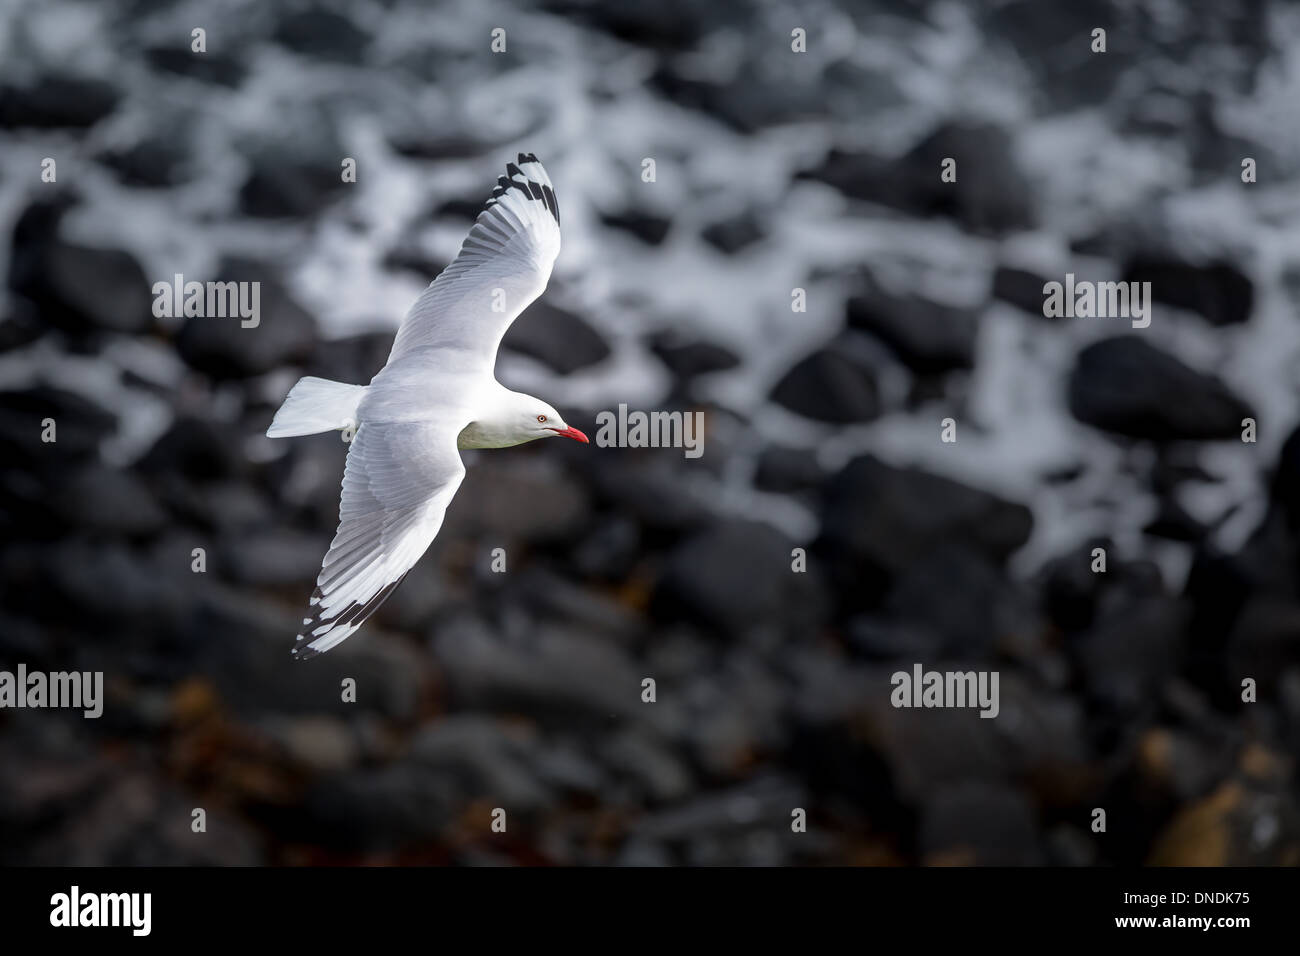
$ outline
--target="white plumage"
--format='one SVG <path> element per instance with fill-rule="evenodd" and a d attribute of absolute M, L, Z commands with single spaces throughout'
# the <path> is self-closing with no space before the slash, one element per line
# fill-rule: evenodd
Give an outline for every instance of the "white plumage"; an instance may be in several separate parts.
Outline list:
<path fill-rule="evenodd" d="M 521 154 L 499 181 L 455 259 L 415 302 L 398 330 L 387 364 L 366 387 L 307 377 L 296 383 L 266 433 L 273 438 L 356 427 L 344 473 L 338 530 L 326 555 L 293 654 L 303 660 L 328 650 L 353 634 L 395 588 L 437 535 L 447 508 L 466 473 L 457 449 L 467 447 L 503 447 L 557 434 L 587 441 L 544 401 L 503 388 L 494 377 L 497 348 L 509 325 L 545 288 L 560 247 L 558 207 L 549 177 L 534 155 Z"/>

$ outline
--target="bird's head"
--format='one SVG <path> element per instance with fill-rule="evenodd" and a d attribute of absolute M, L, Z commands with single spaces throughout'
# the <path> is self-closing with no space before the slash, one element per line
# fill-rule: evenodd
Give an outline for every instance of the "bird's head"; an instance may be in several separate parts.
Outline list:
<path fill-rule="evenodd" d="M 588 437 L 581 431 L 568 425 L 556 410 L 548 404 L 534 399 L 527 410 L 525 419 L 522 425 L 522 430 L 529 435 L 529 439 L 552 437 L 556 435 L 573 439 L 585 443 L 589 443 Z"/>

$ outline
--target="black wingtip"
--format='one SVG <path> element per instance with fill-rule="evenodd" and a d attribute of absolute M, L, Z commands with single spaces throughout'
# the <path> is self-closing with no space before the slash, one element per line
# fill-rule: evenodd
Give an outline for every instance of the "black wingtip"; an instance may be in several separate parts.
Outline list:
<path fill-rule="evenodd" d="M 303 643 L 306 639 L 306 634 L 298 634 L 295 639 L 295 644 L 291 649 L 291 658 L 296 661 L 308 660 L 318 656 L 320 652 L 315 650 Z"/>
<path fill-rule="evenodd" d="M 321 589 L 317 587 L 309 604 L 309 616 L 304 623 L 303 633 L 298 635 L 296 646 L 291 649 L 291 656 L 296 660 L 309 660 L 331 649 L 320 650 L 313 648 L 305 643 L 309 634 L 319 638 L 323 637 L 339 626 L 355 625 L 357 629 L 378 609 L 403 580 L 407 572 L 403 572 L 398 578 L 382 587 L 368 598 L 361 602 L 353 601 L 329 618 L 329 629 L 317 636 L 316 631 L 322 630 L 324 608 L 320 601 Z"/>
<path fill-rule="evenodd" d="M 528 198 L 541 201 L 549 211 L 558 225 L 560 221 L 558 204 L 552 188 L 535 181 L 522 171 L 520 165 L 530 163 L 540 163 L 534 153 L 517 153 L 517 162 L 507 162 L 506 167 L 506 176 L 499 177 L 486 206 L 490 207 L 512 188 L 518 189 Z"/>

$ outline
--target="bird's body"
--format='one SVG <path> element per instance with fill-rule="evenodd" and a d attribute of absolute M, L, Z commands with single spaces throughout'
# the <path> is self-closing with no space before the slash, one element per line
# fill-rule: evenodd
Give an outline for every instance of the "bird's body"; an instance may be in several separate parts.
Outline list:
<path fill-rule="evenodd" d="M 501 448 L 556 435 L 588 441 L 545 401 L 503 387 L 494 376 L 497 348 L 512 320 L 543 291 L 559 248 L 558 208 L 548 176 L 534 155 L 522 155 L 508 167 L 455 259 L 416 301 L 399 329 L 387 363 L 366 387 L 307 377 L 294 386 L 266 434 L 275 438 L 334 430 L 354 430 L 344 475 L 339 527 L 325 559 L 293 654 L 301 660 L 325 652 L 352 634 L 400 582 L 439 532 L 446 509 L 465 474 L 459 448 Z"/>

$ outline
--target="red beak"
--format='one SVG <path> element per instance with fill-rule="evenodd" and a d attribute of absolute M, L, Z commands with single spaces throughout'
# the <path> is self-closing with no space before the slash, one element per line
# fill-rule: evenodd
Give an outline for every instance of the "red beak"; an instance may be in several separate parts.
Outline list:
<path fill-rule="evenodd" d="M 557 435 L 573 439 L 585 443 L 589 443 L 588 437 L 581 431 L 573 427 L 569 427 L 565 429 L 552 429 Z"/>

